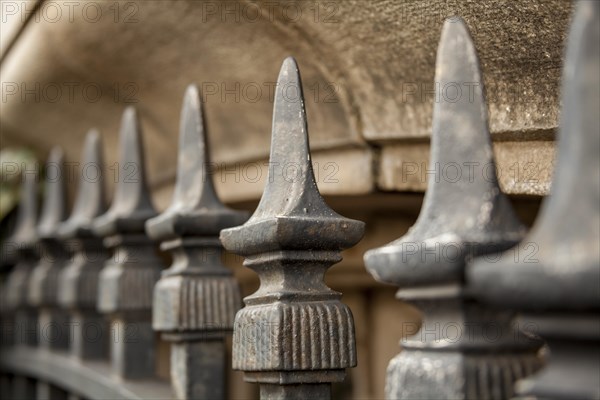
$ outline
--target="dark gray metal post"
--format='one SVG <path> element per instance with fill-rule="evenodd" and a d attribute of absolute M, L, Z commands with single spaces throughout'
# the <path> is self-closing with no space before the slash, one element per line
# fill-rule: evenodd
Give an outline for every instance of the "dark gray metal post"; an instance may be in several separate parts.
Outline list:
<path fill-rule="evenodd" d="M 154 290 L 153 328 L 162 333 L 163 338 L 171 342 L 171 379 L 177 399 L 226 399 L 226 335 L 232 331 L 235 314 L 242 304 L 238 285 L 231 272 L 222 265 L 221 258 L 222 247 L 218 239 L 221 229 L 239 225 L 248 219 L 247 213 L 232 210 L 221 203 L 216 194 L 208 168 L 209 164 L 203 117 L 199 92 L 197 86 L 190 86 L 186 92 L 181 116 L 177 181 L 172 204 L 165 212 L 146 222 L 146 231 L 151 238 L 163 241 L 162 248 L 171 251 L 174 263 L 162 275 Z"/>
<path fill-rule="evenodd" d="M 241 227 L 226 229 L 221 232 L 221 241 L 226 249 L 246 257 L 245 265 L 258 273 L 262 284 L 259 290 L 244 300 L 246 307 L 237 313 L 234 327 L 233 350 L 233 368 L 245 371 L 245 381 L 260 383 L 263 399 L 298 399 L 310 396 L 314 399 L 329 398 L 331 382 L 343 381 L 346 369 L 357 365 L 352 314 L 347 306 L 340 301 L 341 294 L 329 289 L 322 280 L 327 268 L 341 260 L 340 251 L 356 244 L 363 236 L 364 224 L 341 216 L 328 207 L 318 190 L 312 168 L 302 86 L 297 64 L 291 57 L 284 61 L 279 75 L 274 107 L 270 165 L 267 184 L 258 207 L 251 218 Z"/>
<path fill-rule="evenodd" d="M 17 224 L 14 233 L 9 240 L 15 247 L 18 254 L 18 260 L 13 270 L 8 276 L 6 284 L 6 310 L 13 319 L 14 345 L 37 345 L 37 311 L 29 305 L 27 297 L 30 274 L 39 260 L 36 226 L 37 220 L 37 174 L 27 173 L 22 176 L 21 196 Z"/>
<path fill-rule="evenodd" d="M 110 348 L 113 371 L 121 378 L 132 379 L 153 376 L 155 369 L 155 339 L 151 324 L 152 293 L 154 285 L 160 276 L 161 262 L 156 253 L 155 243 L 144 234 L 144 223 L 150 218 L 155 217 L 156 213 L 152 205 L 145 177 L 140 125 L 134 108 L 130 107 L 124 111 L 120 134 L 120 148 L 121 154 L 118 167 L 119 174 L 112 205 L 106 213 L 93 221 L 93 233 L 104 238 L 105 246 L 112 249 L 112 256 L 106 263 L 100 274 L 98 293 L 98 310 L 109 317 L 111 330 Z"/>
<path fill-rule="evenodd" d="M 510 313 L 496 312 L 480 304 L 469 294 L 464 285 L 466 262 L 472 257 L 510 248 L 521 240 L 525 231 L 498 185 L 487 119 L 487 110 L 479 63 L 471 38 L 463 20 L 454 18 L 445 21 L 438 50 L 435 81 L 438 101 L 434 103 L 430 166 L 437 173 L 429 179 L 422 210 L 416 223 L 405 236 L 381 248 L 366 252 L 365 259 L 367 269 L 379 281 L 400 286 L 397 297 L 418 306 L 424 313 L 422 326 L 415 336 L 400 341 L 404 350 L 389 363 L 385 394 L 391 399 L 439 399 L 458 398 L 481 399 L 504 399 L 512 397 L 514 381 L 536 370 L 540 363 L 536 354 L 541 344 L 512 330 Z"/>
<path fill-rule="evenodd" d="M 14 233 L 9 240 L 15 247 L 17 251 L 17 263 L 7 279 L 6 286 L 6 317 L 11 320 L 13 324 L 12 328 L 14 337 L 12 344 L 18 346 L 24 345 L 35 346 L 37 342 L 37 310 L 30 306 L 27 298 L 28 288 L 31 272 L 39 260 L 36 226 L 37 222 L 37 174 L 29 172 L 22 175 L 21 196 L 16 227 Z M 36 382 L 23 376 L 15 375 L 12 381 L 12 398 L 19 399 L 33 399 L 36 395 Z"/>
<path fill-rule="evenodd" d="M 66 245 L 58 235 L 58 226 L 64 220 L 66 215 L 64 170 L 62 149 L 56 147 L 51 150 L 46 167 L 44 202 L 37 231 L 41 246 L 40 251 L 41 260 L 32 272 L 29 284 L 29 301 L 32 306 L 39 308 L 38 334 L 39 347 L 56 350 L 67 350 L 69 343 L 69 321 L 68 314 L 58 306 L 58 278 L 64 266 L 68 263 L 69 255 Z"/>
<path fill-rule="evenodd" d="M 102 243 L 102 239 L 94 235 L 91 229 L 93 219 L 105 211 L 104 190 L 102 176 L 103 172 L 101 140 L 98 131 L 92 130 L 88 133 L 83 149 L 80 182 L 76 201 L 71 216 L 59 228 L 59 233 L 64 240 L 69 240 L 75 252 L 72 261 L 63 269 L 59 282 L 59 301 L 62 307 L 70 312 L 72 338 L 70 348 L 73 355 L 80 359 L 95 359 L 108 357 L 109 330 L 106 318 L 97 312 L 97 291 L 100 271 L 109 255 Z"/>
<path fill-rule="evenodd" d="M 550 349 L 549 364 L 536 375 L 519 383 L 516 388 L 520 395 L 529 398 L 560 399 L 600 399 L 600 211 L 598 207 L 600 200 L 600 49 L 598 42 L 600 35 L 600 3 L 595 1 L 580 1 L 578 6 L 569 37 L 563 77 L 562 102 L 563 109 L 558 137 L 557 163 L 550 195 L 544 202 L 540 213 L 530 233 L 516 250 L 500 255 L 492 261 L 478 258 L 470 270 L 470 280 L 477 295 L 504 309 L 515 309 L 524 312 L 517 322 L 520 327 L 534 331 L 546 340 Z M 514 254 L 522 255 L 515 259 Z"/>
<path fill-rule="evenodd" d="M 59 238 L 57 228 L 66 216 L 65 181 L 63 160 L 64 156 L 61 148 L 55 147 L 51 151 L 45 167 L 45 189 L 43 205 L 37 229 L 37 233 L 40 245 L 40 261 L 31 272 L 28 291 L 30 306 L 39 308 L 38 327 L 38 343 L 41 348 L 48 350 L 67 350 L 69 345 L 69 317 L 65 310 L 61 309 L 58 304 L 58 278 L 64 266 L 69 262 L 69 252 L 65 242 Z M 36 399 L 41 400 L 66 398 L 66 393 L 56 389 L 47 382 L 37 381 Z"/>

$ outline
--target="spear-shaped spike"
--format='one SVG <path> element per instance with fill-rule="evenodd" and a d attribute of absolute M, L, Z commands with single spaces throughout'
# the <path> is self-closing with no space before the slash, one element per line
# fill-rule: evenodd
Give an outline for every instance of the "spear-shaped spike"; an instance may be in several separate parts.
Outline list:
<path fill-rule="evenodd" d="M 51 151 L 46 166 L 46 175 L 44 199 L 39 223 L 37 228 L 40 239 L 57 239 L 58 225 L 65 219 L 67 212 L 65 201 L 65 184 L 63 167 L 64 159 L 64 155 L 63 150 L 59 147 L 54 147 Z"/>
<path fill-rule="evenodd" d="M 163 240 L 183 235 L 218 235 L 222 229 L 243 223 L 247 218 L 245 213 L 235 211 L 224 206 L 216 194 L 210 172 L 204 120 L 203 116 L 199 90 L 196 85 L 190 85 L 186 91 L 181 115 L 177 179 L 172 204 L 164 213 L 148 221 L 146 225 L 148 235 L 154 239 Z"/>
<path fill-rule="evenodd" d="M 87 134 L 82 154 L 83 163 L 76 200 L 73 210 L 68 220 L 60 226 L 59 231 L 64 238 L 87 237 L 92 235 L 91 228 L 92 220 L 102 214 L 105 210 L 105 195 L 103 182 L 101 178 L 102 174 L 103 159 L 102 152 L 102 141 L 99 132 L 93 128 Z"/>
<path fill-rule="evenodd" d="M 123 115 L 120 133 L 120 148 L 119 173 L 113 201 L 108 211 L 94 221 L 94 232 L 102 237 L 121 232 L 143 232 L 145 221 L 156 215 L 151 199 L 146 181 L 144 163 L 141 129 L 135 108 L 128 106 Z"/>
<path fill-rule="evenodd" d="M 492 263 L 481 260 L 472 267 L 471 276 L 479 294 L 489 300 L 520 308 L 585 308 L 600 304 L 600 214 L 597 207 L 600 202 L 600 120 L 598 112 L 600 105 L 600 55 L 598 43 L 600 20 L 600 3 L 593 1 L 580 1 L 569 38 L 563 78 L 563 112 L 558 137 L 557 165 L 550 196 L 544 201 L 540 214 L 531 231 L 520 246 L 521 254 L 529 254 L 527 249 L 536 248 L 534 264 L 522 258 L 516 264 L 512 254 L 505 254 L 498 262 Z"/>
<path fill-rule="evenodd" d="M 296 61 L 291 56 L 284 60 L 279 74 L 275 96 L 272 127 L 271 155 L 268 182 L 262 198 L 255 215 L 302 215 L 306 214 L 303 210 L 307 203 L 311 203 L 311 211 L 323 212 L 324 201 L 319 194 L 312 168 L 309 146 L 307 122 L 301 78 Z"/>
<path fill-rule="evenodd" d="M 378 280 L 400 286 L 397 296 L 418 306 L 424 313 L 421 332 L 402 341 L 403 351 L 389 363 L 386 389 L 387 398 L 404 398 L 486 397 L 490 393 L 497 393 L 499 398 L 512 398 L 512 382 L 537 368 L 539 364 L 536 354 L 540 344 L 517 335 L 510 325 L 510 315 L 493 312 L 473 300 L 463 286 L 466 264 L 469 257 L 511 247 L 521 239 L 524 229 L 516 217 L 507 199 L 500 190 L 496 176 L 480 67 L 472 40 L 462 19 L 453 18 L 446 21 L 443 28 L 436 63 L 436 102 L 434 106 L 430 168 L 435 168 L 436 176 L 430 178 L 422 210 L 416 223 L 405 236 L 381 248 L 366 252 L 365 259 L 367 269 Z M 450 338 L 443 325 L 449 321 L 468 334 Z M 490 324 L 498 326 L 501 333 L 493 342 L 484 335 Z M 496 370 L 501 378 L 491 377 L 482 388 L 480 378 L 488 369 Z M 440 363 L 435 370 L 430 369 L 431 361 Z M 440 382 L 440 373 L 446 377 Z M 507 385 L 506 376 L 511 380 Z"/>
<path fill-rule="evenodd" d="M 318 191 L 311 164 L 306 117 L 300 76 L 295 59 L 289 58 L 283 62 L 278 81 L 274 107 L 270 167 L 267 184 L 257 210 L 243 226 L 221 231 L 221 241 L 226 249 L 247 256 L 245 264 L 260 274 L 261 286 L 257 292 L 245 299 L 246 307 L 236 314 L 234 333 L 233 368 L 245 371 L 247 380 L 260 383 L 261 398 L 329 398 L 331 384 L 344 379 L 345 369 L 356 365 L 353 322 L 350 310 L 339 300 L 340 294 L 333 291 L 324 284 L 323 275 L 331 265 L 341 260 L 340 251 L 357 243 L 363 235 L 364 223 L 342 217 L 329 208 Z M 258 327 L 256 335 L 265 340 L 249 341 L 243 339 L 244 331 L 250 325 Z M 305 360 L 304 354 L 328 354 L 326 358 L 314 357 Z"/>
<path fill-rule="evenodd" d="M 242 227 L 222 230 L 221 239 L 227 249 L 246 255 L 270 250 L 299 248 L 330 249 L 337 250 L 347 248 L 357 243 L 363 235 L 364 226 L 363 222 L 346 219 L 329 208 L 321 196 L 317 187 L 312 167 L 309 145 L 307 123 L 301 79 L 297 64 L 294 58 L 288 57 L 283 63 L 278 77 L 273 116 L 270 164 L 267 183 L 259 204 L 251 218 Z M 328 235 L 318 234 L 327 228 Z M 315 227 L 320 231 L 315 234 Z"/>
<path fill-rule="evenodd" d="M 36 228 L 37 220 L 37 174 L 28 172 L 23 174 L 17 219 L 14 232 L 9 240 L 17 246 L 22 247 L 34 244 L 37 238 Z"/>
<path fill-rule="evenodd" d="M 462 282 L 466 256 L 510 248 L 524 236 L 524 229 L 516 217 L 508 200 L 500 190 L 497 179 L 487 118 L 487 110 L 478 58 L 467 28 L 462 19 L 451 19 L 444 24 L 438 50 L 435 77 L 437 95 L 434 103 L 430 166 L 437 173 L 429 179 L 422 210 L 416 223 L 404 237 L 382 248 L 369 251 L 365 257 L 367 268 L 374 277 L 383 282 L 404 286 L 457 282 Z M 426 255 L 445 248 L 450 250 L 443 259 Z"/>

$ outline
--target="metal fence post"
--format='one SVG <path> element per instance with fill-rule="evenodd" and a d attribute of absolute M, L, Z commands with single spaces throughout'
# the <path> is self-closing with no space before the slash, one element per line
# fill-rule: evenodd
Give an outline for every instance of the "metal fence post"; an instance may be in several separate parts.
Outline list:
<path fill-rule="evenodd" d="M 217 236 L 222 229 L 239 225 L 249 218 L 246 212 L 235 211 L 223 205 L 216 195 L 209 169 L 208 154 L 199 91 L 193 84 L 186 91 L 181 117 L 177 179 L 172 204 L 164 213 L 147 221 L 145 229 L 151 238 L 163 241 L 162 248 L 173 253 L 173 263 L 170 268 L 164 271 L 154 290 L 153 328 L 162 333 L 162 337 L 171 342 L 171 379 L 177 399 L 226 399 L 226 353 L 225 342 L 226 334 L 232 331 L 235 314 L 242 304 L 239 287 L 232 273 L 221 264 L 222 247 Z"/>
<path fill-rule="evenodd" d="M 21 195 L 17 221 L 14 233 L 9 240 L 15 247 L 17 252 L 17 262 L 13 270 L 9 275 L 6 282 L 6 303 L 7 318 L 12 320 L 13 339 L 11 343 L 17 346 L 24 345 L 35 346 L 37 342 L 37 310 L 29 305 L 27 298 L 27 291 L 31 273 L 39 260 L 36 229 L 37 223 L 37 185 L 38 175 L 30 172 L 22 175 Z M 24 376 L 15 375 L 12 384 L 12 397 L 16 399 L 33 399 L 36 395 L 36 387 L 35 382 Z"/>
<path fill-rule="evenodd" d="M 109 317 L 111 330 L 110 345 L 111 359 L 113 370 L 119 377 L 129 379 L 153 376 L 155 371 L 155 339 L 151 324 L 152 290 L 159 277 L 162 263 L 155 253 L 155 244 L 144 233 L 144 224 L 147 219 L 154 217 L 156 213 L 152 205 L 145 178 L 140 126 L 137 117 L 135 109 L 131 107 L 125 110 L 122 121 L 120 135 L 120 148 L 121 154 L 118 167 L 118 179 L 112 204 L 108 211 L 93 221 L 93 231 L 97 236 L 105 237 L 104 245 L 112 250 L 112 256 L 106 263 L 100 274 L 98 293 L 98 310 Z"/>
<path fill-rule="evenodd" d="M 312 168 L 301 80 L 296 61 L 290 57 L 284 61 L 279 75 L 274 106 L 270 165 L 266 187 L 257 209 L 249 220 L 241 227 L 226 229 L 221 232 L 221 241 L 226 249 L 246 257 L 245 265 L 258 273 L 262 284 L 259 290 L 244 300 L 246 307 L 237 313 L 234 327 L 233 368 L 245 371 L 245 381 L 260 383 L 261 399 L 326 399 L 330 397 L 331 383 L 343 381 L 346 369 L 357 365 L 352 314 L 347 306 L 340 301 L 341 294 L 329 289 L 323 281 L 323 275 L 331 265 L 341 260 L 340 251 L 356 244 L 363 236 L 364 224 L 341 216 L 328 207 L 318 190 Z"/>
<path fill-rule="evenodd" d="M 55 146 L 51 151 L 45 167 L 45 189 L 43 205 L 37 230 L 40 246 L 40 261 L 31 274 L 29 285 L 29 301 L 31 305 L 39 309 L 38 326 L 39 347 L 50 350 L 67 350 L 69 345 L 69 318 L 67 312 L 59 307 L 58 300 L 58 280 L 61 272 L 69 259 L 69 253 L 66 243 L 58 236 L 58 226 L 65 218 L 67 208 L 65 194 L 64 157 L 62 149 Z M 66 393 L 54 387 L 47 382 L 39 381 L 37 385 L 37 399 L 59 399 L 66 398 Z"/>
<path fill-rule="evenodd" d="M 40 241 L 40 263 L 33 269 L 29 284 L 29 301 L 31 305 L 39 309 L 38 331 L 39 345 L 45 348 L 63 350 L 68 347 L 68 315 L 58 307 L 58 277 L 63 268 L 68 261 L 69 255 L 65 244 L 58 236 L 57 229 L 59 224 L 65 219 L 66 213 L 63 156 L 63 150 L 55 146 L 51 151 L 46 167 L 45 188 L 43 206 L 37 228 L 37 234 Z"/>
<path fill-rule="evenodd" d="M 480 304 L 469 294 L 464 285 L 466 263 L 470 258 L 510 248 L 522 239 L 525 230 L 516 217 L 508 200 L 501 191 L 497 180 L 488 123 L 483 84 L 477 55 L 467 28 L 461 19 L 453 18 L 445 21 L 438 50 L 435 80 L 438 101 L 434 103 L 430 169 L 437 172 L 430 177 L 422 209 L 417 221 L 405 236 L 383 247 L 366 253 L 365 262 L 369 271 L 377 280 L 399 286 L 397 297 L 419 307 L 424 313 L 422 326 L 416 334 L 402 341 L 403 351 L 390 362 L 387 373 L 386 394 L 389 399 L 446 399 L 451 398 L 502 399 L 511 398 L 513 381 L 536 370 L 540 363 L 536 355 L 541 343 L 512 330 L 510 313 L 496 312 Z"/>
<path fill-rule="evenodd" d="M 469 277 L 474 291 L 481 297 L 504 309 L 516 309 L 523 313 L 516 323 L 523 329 L 533 331 L 547 340 L 550 350 L 549 364 L 537 374 L 517 384 L 517 393 L 528 398 L 563 399 L 600 399 L 600 282 L 600 158 L 600 53 L 598 42 L 600 35 L 600 4 L 595 1 L 581 1 L 578 5 L 569 36 L 562 85 L 562 114 L 558 137 L 557 163 L 550 195 L 544 202 L 540 213 L 530 233 L 516 249 L 498 256 L 495 263 L 479 258 L 470 269 Z"/>
<path fill-rule="evenodd" d="M 95 359 L 108 357 L 108 326 L 105 318 L 96 309 L 99 273 L 109 254 L 103 246 L 101 238 L 93 234 L 91 228 L 92 220 L 105 211 L 105 201 L 104 197 L 101 138 L 97 131 L 91 130 L 87 135 L 83 149 L 81 173 L 76 201 L 71 216 L 59 228 L 59 233 L 62 238 L 71 242 L 75 253 L 71 262 L 63 270 L 59 280 L 59 301 L 62 307 L 70 312 L 72 332 L 71 345 L 71 353 L 79 359 Z"/>

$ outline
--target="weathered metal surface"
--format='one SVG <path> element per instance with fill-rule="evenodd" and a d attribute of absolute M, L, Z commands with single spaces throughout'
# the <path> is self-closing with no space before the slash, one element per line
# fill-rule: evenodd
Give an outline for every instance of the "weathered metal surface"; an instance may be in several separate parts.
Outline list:
<path fill-rule="evenodd" d="M 578 5 L 568 42 L 563 79 L 563 111 L 558 140 L 558 159 L 550 197 L 546 199 L 535 225 L 519 247 L 495 258 L 493 263 L 483 259 L 477 259 L 470 271 L 469 278 L 477 295 L 503 308 L 516 309 L 524 313 L 518 324 L 533 330 L 547 341 L 550 349 L 549 363 L 540 373 L 518 384 L 518 393 L 527 397 L 562 399 L 600 399 L 600 317 L 600 213 L 598 206 L 600 199 L 600 122 L 598 111 L 600 107 L 600 3 L 593 1 L 581 1 Z M 513 254 L 527 254 L 528 247 L 533 245 L 536 251 L 532 259 L 514 258 Z"/>
<path fill-rule="evenodd" d="M 246 212 L 235 211 L 223 205 L 216 194 L 209 168 L 208 149 L 199 90 L 194 84 L 186 90 L 181 117 L 180 128 L 178 172 L 172 204 L 164 213 L 146 222 L 146 231 L 151 238 L 163 241 L 162 248 L 171 252 L 173 256 L 173 265 L 163 273 L 154 290 L 153 319 L 153 329 L 163 333 L 163 338 L 171 342 L 171 380 L 177 399 L 226 399 L 226 351 L 225 342 L 226 334 L 232 331 L 235 314 L 241 306 L 241 297 L 238 285 L 231 272 L 223 266 L 221 259 L 222 247 L 218 239 L 221 229 L 239 225 L 249 218 Z"/>
<path fill-rule="evenodd" d="M 536 353 L 541 344 L 524 336 L 516 335 L 510 324 L 510 313 L 496 312 L 476 302 L 464 287 L 465 265 L 471 257 L 510 248 L 521 240 L 525 231 L 498 185 L 487 118 L 487 109 L 479 63 L 470 35 L 462 19 L 454 18 L 445 21 L 438 50 L 435 81 L 440 101 L 434 103 L 430 169 L 447 172 L 430 176 L 422 210 L 416 223 L 405 236 L 381 248 L 366 252 L 365 259 L 367 269 L 379 281 L 399 286 L 398 298 L 416 305 L 424 312 L 422 327 L 414 336 L 402 340 L 403 351 L 389 363 L 386 387 L 387 397 L 393 399 L 436 399 L 457 398 L 502 399 L 512 397 L 514 380 L 537 370 L 539 363 Z M 453 95 L 439 93 L 440 88 L 456 87 Z"/>
<path fill-rule="evenodd" d="M 330 289 L 323 283 L 323 275 L 331 265 L 341 260 L 340 251 L 354 245 L 362 238 L 364 223 L 342 217 L 329 208 L 319 193 L 312 169 L 302 86 L 297 64 L 293 58 L 287 58 L 283 63 L 278 79 L 274 105 L 270 164 L 267 184 L 258 207 L 250 219 L 242 226 L 221 231 L 221 241 L 226 249 L 246 257 L 244 264 L 258 273 L 261 283 L 259 290 L 244 299 L 246 307 L 238 312 L 235 320 L 233 346 L 233 368 L 245 371 L 245 380 L 261 384 L 261 398 L 302 398 L 310 392 L 312 398 L 329 398 L 331 382 L 343 381 L 346 369 L 357 365 L 352 314 L 340 300 L 341 294 Z"/>
<path fill-rule="evenodd" d="M 103 169 L 102 156 L 102 142 L 98 131 L 92 130 L 88 133 L 82 152 L 82 166 L 76 202 L 69 218 L 59 226 L 59 234 L 65 240 L 69 240 L 72 248 L 75 252 L 71 262 L 63 269 L 59 281 L 59 302 L 62 307 L 69 311 L 72 337 L 70 345 L 71 353 L 80 359 L 108 358 L 108 346 L 109 332 L 106 319 L 96 311 L 99 273 L 109 255 L 102 243 L 102 239 L 92 233 L 92 220 L 105 211 L 105 197 L 102 176 Z"/>
<path fill-rule="evenodd" d="M 152 376 L 155 370 L 155 339 L 151 324 L 152 290 L 160 274 L 161 262 L 155 253 L 155 244 L 144 233 L 144 222 L 156 215 L 150 197 L 146 182 L 141 137 L 141 130 L 135 109 L 130 107 L 125 110 L 120 131 L 120 147 L 121 155 L 118 167 L 119 175 L 113 202 L 108 211 L 94 220 L 92 230 L 96 235 L 105 237 L 104 245 L 112 250 L 112 256 L 106 263 L 100 274 L 98 292 L 98 311 L 110 317 L 111 341 L 111 360 L 114 373 L 123 378 L 140 378 Z"/>
<path fill-rule="evenodd" d="M 26 347 L 19 347 L 3 350 L 0 355 L 0 368 L 12 371 L 20 376 L 30 377 L 22 380 L 31 382 L 35 379 L 50 382 L 55 386 L 81 398 L 93 400 L 121 399 L 136 400 L 165 400 L 171 398 L 171 389 L 167 382 L 156 379 L 137 380 L 133 381 L 117 380 L 113 378 L 111 369 L 107 363 L 95 360 L 80 360 L 63 353 L 52 352 L 43 349 Z M 30 400 L 35 398 L 35 393 L 31 396 L 12 397 L 16 400 Z"/>

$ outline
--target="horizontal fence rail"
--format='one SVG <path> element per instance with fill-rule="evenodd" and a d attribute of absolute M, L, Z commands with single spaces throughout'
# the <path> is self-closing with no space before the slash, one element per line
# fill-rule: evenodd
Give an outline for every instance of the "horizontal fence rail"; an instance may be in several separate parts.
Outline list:
<path fill-rule="evenodd" d="M 171 204 L 161 214 L 154 209 L 146 181 L 141 125 L 134 107 L 124 110 L 120 133 L 119 179 L 109 208 L 102 179 L 80 179 L 72 212 L 68 215 L 63 150 L 52 148 L 43 174 L 24 172 L 15 228 L 2 252 L 0 382 L 2 399 L 229 399 L 229 369 L 242 371 L 246 382 L 255 383 L 261 399 L 324 399 L 348 397 L 350 393 L 335 394 L 333 385 L 346 380 L 346 370 L 359 364 L 354 316 L 339 294 L 324 283 L 324 274 L 364 237 L 365 223 L 338 215 L 319 194 L 312 165 L 302 81 L 295 58 L 284 59 L 275 88 L 269 173 L 260 202 L 252 215 L 222 204 L 214 187 L 201 91 L 193 84 L 185 91 L 180 119 L 177 176 Z M 481 66 L 466 22 L 455 16 L 444 23 L 437 52 L 435 80 L 438 88 L 454 85 L 473 87 L 471 95 L 434 102 L 430 162 L 434 165 L 457 166 L 458 180 L 430 179 L 418 220 L 405 235 L 388 244 L 365 252 L 364 267 L 376 280 L 398 287 L 397 299 L 415 305 L 424 315 L 419 329 L 400 339 L 402 351 L 389 362 L 385 392 L 388 399 L 507 399 L 516 397 L 546 399 L 600 399 L 600 127 L 600 2 L 583 0 L 577 4 L 568 41 L 563 78 L 561 123 L 558 135 L 558 160 L 551 190 L 532 229 L 528 233 L 499 184 L 495 166 Z M 244 265 L 259 275 L 260 287 L 242 301 L 240 285 L 221 257 L 228 252 L 244 256 Z M 94 128 L 86 136 L 80 160 L 87 166 L 103 171 L 102 137 Z M 161 350 L 167 345 L 170 359 L 170 380 L 160 376 Z M 534 261 L 522 256 L 533 246 L 537 249 Z M 38 196 L 38 180 L 44 176 L 43 192 Z M 292 180 L 285 165 L 296 166 Z"/>

